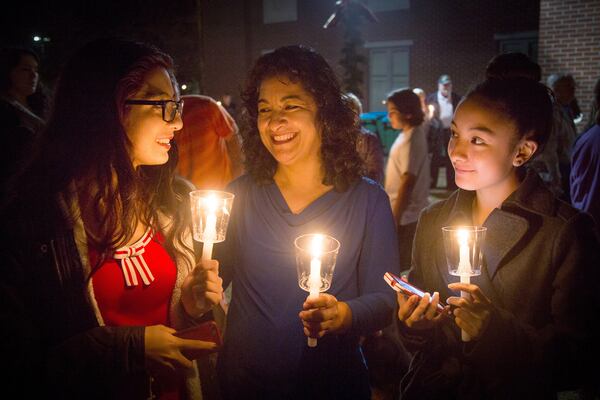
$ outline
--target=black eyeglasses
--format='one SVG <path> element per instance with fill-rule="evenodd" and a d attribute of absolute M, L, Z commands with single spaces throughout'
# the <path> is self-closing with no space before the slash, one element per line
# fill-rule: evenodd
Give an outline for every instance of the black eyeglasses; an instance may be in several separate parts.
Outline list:
<path fill-rule="evenodd" d="M 184 104 L 183 100 L 176 101 L 172 100 L 156 100 L 134 99 L 129 99 L 125 101 L 125 104 L 134 105 L 153 105 L 158 106 L 159 104 L 162 108 L 162 117 L 165 122 L 172 122 L 176 117 L 177 113 L 182 114 Z"/>

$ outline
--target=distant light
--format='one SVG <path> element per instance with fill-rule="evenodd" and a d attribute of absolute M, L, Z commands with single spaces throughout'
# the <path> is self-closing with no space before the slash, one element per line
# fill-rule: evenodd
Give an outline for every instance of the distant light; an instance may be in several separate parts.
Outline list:
<path fill-rule="evenodd" d="M 187 89 L 187 85 L 186 84 L 182 84 L 181 87 L 182 90 L 186 90 Z"/>
<path fill-rule="evenodd" d="M 217 101 L 217 104 L 221 106 L 222 104 L 222 102 L 221 101 Z"/>
<path fill-rule="evenodd" d="M 36 35 L 37 36 L 33 36 L 33 41 L 35 42 L 39 42 L 41 39 L 41 37 Z"/>
<path fill-rule="evenodd" d="M 48 37 L 43 37 L 42 40 L 44 42 L 49 42 L 52 40 Z"/>
<path fill-rule="evenodd" d="M 384 105 L 386 105 L 387 101 L 386 103 L 386 100 L 382 100 L 381 104 L 382 103 Z"/>

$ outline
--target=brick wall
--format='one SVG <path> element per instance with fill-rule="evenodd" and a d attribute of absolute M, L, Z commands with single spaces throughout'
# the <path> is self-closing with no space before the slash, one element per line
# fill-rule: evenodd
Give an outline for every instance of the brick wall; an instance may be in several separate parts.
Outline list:
<path fill-rule="evenodd" d="M 541 0 L 540 4 L 539 35 L 539 60 L 544 80 L 549 74 L 561 72 L 571 73 L 575 79 L 577 84 L 576 96 L 584 114 L 584 122 L 579 125 L 581 127 L 588 120 L 593 88 L 596 81 L 600 76 L 600 0 Z"/>

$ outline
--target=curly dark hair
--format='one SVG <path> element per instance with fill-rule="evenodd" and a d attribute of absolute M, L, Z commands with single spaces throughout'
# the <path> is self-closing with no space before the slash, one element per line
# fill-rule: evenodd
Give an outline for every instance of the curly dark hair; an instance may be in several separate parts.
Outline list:
<path fill-rule="evenodd" d="M 249 75 L 242 96 L 243 104 L 245 109 L 244 120 L 245 125 L 242 131 L 246 170 L 258 184 L 271 184 L 277 168 L 277 162 L 262 143 L 257 126 L 258 108 L 258 99 L 260 86 L 264 80 L 275 76 L 284 77 L 295 83 L 300 84 L 313 98 L 317 106 L 316 122 L 321 134 L 321 155 L 324 171 L 323 185 L 333 185 L 336 191 L 344 191 L 360 178 L 363 164 L 356 150 L 356 141 L 360 132 L 355 124 L 355 115 L 349 104 L 345 101 L 338 81 L 332 69 L 321 55 L 312 49 L 301 45 L 294 45 L 279 48 L 260 57 L 256 62 Z"/>

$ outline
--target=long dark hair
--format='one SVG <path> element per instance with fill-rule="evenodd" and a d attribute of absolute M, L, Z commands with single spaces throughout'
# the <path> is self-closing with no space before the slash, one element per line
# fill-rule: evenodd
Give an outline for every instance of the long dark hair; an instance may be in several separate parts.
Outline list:
<path fill-rule="evenodd" d="M 188 249 L 183 244 L 183 237 L 188 221 L 187 193 L 177 194 L 174 189 L 174 170 L 177 160 L 175 145 L 169 152 L 169 160 L 165 165 L 133 167 L 129 154 L 131 144 L 122 124 L 129 110 L 124 101 L 140 90 L 148 73 L 158 67 L 169 71 L 175 90 L 177 86 L 173 74 L 173 62 L 169 56 L 151 45 L 120 39 L 111 38 L 92 41 L 79 50 L 66 65 L 60 76 L 54 99 L 54 108 L 38 147 L 39 153 L 20 181 L 20 192 L 31 195 L 39 191 L 50 196 L 62 195 L 69 205 L 77 199 L 78 191 L 72 189 L 72 184 L 89 196 L 91 213 L 100 230 L 92 232 L 86 227 L 89 243 L 104 256 L 132 239 L 138 222 L 157 228 L 159 212 L 171 218 L 171 228 L 165 234 L 165 246 L 172 256 Z M 182 244 L 175 248 L 175 240 Z"/>
<path fill-rule="evenodd" d="M 248 77 L 245 89 L 242 94 L 245 111 L 245 126 L 242 132 L 246 171 L 260 184 L 272 183 L 277 166 L 277 162 L 264 146 L 261 141 L 257 126 L 258 100 L 260 85 L 266 79 L 277 76 L 285 77 L 294 83 L 298 83 L 311 94 L 317 106 L 316 121 L 322 136 L 321 155 L 324 171 L 323 184 L 333 185 L 336 191 L 344 191 L 354 182 L 359 179 L 362 168 L 362 162 L 356 150 L 356 142 L 359 132 L 355 124 L 355 114 L 344 97 L 335 74 L 322 56 L 312 49 L 299 45 L 281 47 L 260 57 L 256 62 Z"/>

